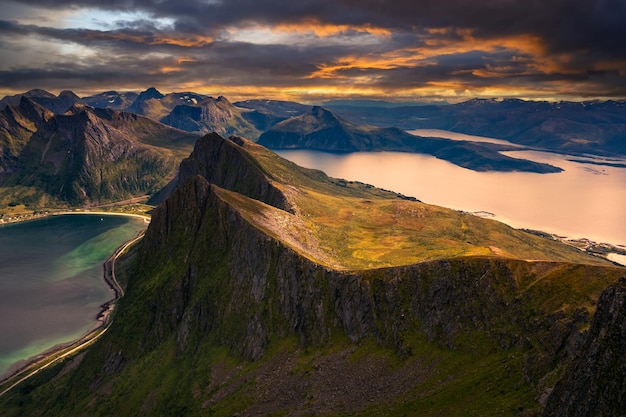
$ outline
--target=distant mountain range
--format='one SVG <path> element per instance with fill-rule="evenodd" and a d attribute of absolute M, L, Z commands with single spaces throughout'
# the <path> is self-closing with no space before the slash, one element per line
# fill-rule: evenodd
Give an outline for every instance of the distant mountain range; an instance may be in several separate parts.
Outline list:
<path fill-rule="evenodd" d="M 561 172 L 560 168 L 549 165 L 526 160 L 513 158 L 503 155 L 499 151 L 519 149 L 500 145 L 416 136 L 394 127 L 377 127 L 365 125 L 358 125 L 341 118 L 327 110 L 316 106 L 312 110 L 279 123 L 261 135 L 258 143 L 272 149 L 305 149 L 338 152 L 379 151 L 393 151 L 423 153 L 432 155 L 466 168 L 478 171 L 522 171 L 542 173 Z"/>
<path fill-rule="evenodd" d="M 614 101 L 573 103 L 569 102 L 552 103 L 517 100 L 488 100 L 478 99 L 451 105 L 416 105 L 396 104 L 374 101 L 329 101 L 326 108 L 285 101 L 267 100 L 249 100 L 232 103 L 222 95 L 216 98 L 191 92 L 163 94 L 153 87 L 139 93 L 107 91 L 96 95 L 81 98 L 70 91 L 63 91 L 57 96 L 43 90 L 32 90 L 25 93 L 3 98 L 0 102 L 0 185 L 17 184 L 28 187 L 44 182 L 34 178 L 43 175 L 42 168 L 34 169 L 36 154 L 40 157 L 40 164 L 46 162 L 49 152 L 33 153 L 33 147 L 42 147 L 50 137 L 74 143 L 73 135 L 85 136 L 85 121 L 78 117 L 79 112 L 91 115 L 87 124 L 103 123 L 106 127 L 101 130 L 148 147 L 149 135 L 138 136 L 122 126 L 111 127 L 103 111 L 135 116 L 134 122 L 159 127 L 158 137 L 184 135 L 181 131 L 192 132 L 181 149 L 171 145 L 182 141 L 157 140 L 157 147 L 164 146 L 167 150 L 161 157 L 177 152 L 178 161 L 190 150 L 192 139 L 208 132 L 246 137 L 271 148 L 284 149 L 311 149 L 334 152 L 395 151 L 426 153 L 476 171 L 523 171 L 543 173 L 558 172 L 560 168 L 503 155 L 501 151 L 516 149 L 508 146 L 410 135 L 405 130 L 424 128 L 440 129 L 507 140 L 528 148 L 581 155 L 586 154 L 620 157 L 626 156 L 626 103 Z M 61 185 L 56 176 L 44 189 L 65 201 L 88 201 L 111 198 L 115 193 L 94 191 L 108 188 Z M 130 195 L 147 187 L 132 185 Z M 164 124 L 174 128 L 166 132 Z M 58 174 L 59 166 L 50 171 Z M 37 140 L 27 147 L 33 137 Z"/>
<path fill-rule="evenodd" d="M 515 99 L 474 99 L 464 102 L 451 105 L 411 106 L 389 108 L 384 106 L 355 106 L 344 103 L 330 105 L 329 109 L 355 123 L 366 123 L 383 127 L 392 126 L 407 130 L 418 129 L 440 129 L 474 135 L 503 139 L 518 144 L 564 153 L 622 156 L 626 155 L 626 101 L 584 102 L 561 102 L 527 101 Z"/>
<path fill-rule="evenodd" d="M 323 108 L 356 125 L 365 125 L 381 127 L 393 127 L 403 130 L 426 129 L 440 129 L 473 135 L 497 138 L 533 148 L 564 153 L 610 156 L 626 156 L 626 101 L 559 102 L 527 101 L 516 99 L 474 99 L 457 104 L 393 103 L 370 100 L 337 100 L 326 102 Z M 139 94 L 110 91 L 92 96 L 80 98 L 70 91 L 64 91 L 57 96 L 42 90 L 32 90 L 23 94 L 7 97 L 0 101 L 0 109 L 9 104 L 17 104 L 22 95 L 27 97 L 56 114 L 61 114 L 74 103 L 84 103 L 96 108 L 108 108 L 127 111 L 148 117 L 174 127 L 191 132 L 205 133 L 214 131 L 223 135 L 239 135 L 256 141 L 260 135 L 286 119 L 299 116 L 311 110 L 312 106 L 293 102 L 257 99 L 231 103 L 223 96 L 216 98 L 190 92 L 163 94 L 153 87 Z M 439 157 L 450 160 L 447 151 L 437 148 Z M 425 147 L 418 152 L 433 153 L 431 148 Z M 438 142 L 443 146 L 448 146 L 447 142 Z M 373 150 L 369 145 L 358 145 Z"/>

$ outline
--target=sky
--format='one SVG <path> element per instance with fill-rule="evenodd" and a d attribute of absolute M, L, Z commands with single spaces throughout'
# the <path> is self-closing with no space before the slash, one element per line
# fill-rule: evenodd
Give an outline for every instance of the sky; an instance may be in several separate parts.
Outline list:
<path fill-rule="evenodd" d="M 71 90 L 82 96 L 110 90 L 139 92 L 153 86 L 164 92 L 190 91 L 233 99 L 266 98 L 310 102 L 336 98 L 456 102 L 477 97 L 508 97 L 555 100 L 625 99 L 626 91 L 626 1 L 618 0 L 107 0 L 0 0 L 0 97 L 40 87 L 56 94 L 62 90 Z"/>

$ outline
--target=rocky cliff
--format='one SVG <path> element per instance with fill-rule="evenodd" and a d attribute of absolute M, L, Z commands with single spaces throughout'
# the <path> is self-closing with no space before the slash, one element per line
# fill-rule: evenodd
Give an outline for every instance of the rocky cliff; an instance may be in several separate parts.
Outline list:
<path fill-rule="evenodd" d="M 583 347 L 577 354 L 575 359 L 569 364 L 567 370 L 548 398 L 543 416 L 575 417 L 582 416 L 622 416 L 626 408 L 626 276 L 605 290 L 598 301 L 597 309 Z"/>
<path fill-rule="evenodd" d="M 0 174 L 6 174 L 14 172 L 18 165 L 19 156 L 30 139 L 37 130 L 48 122 L 53 116 L 53 113 L 26 97 L 22 96 L 18 105 L 8 105 L 0 111 Z"/>
<path fill-rule="evenodd" d="M 204 177 L 209 182 L 287 211 L 292 210 L 290 204 L 283 193 L 277 187 L 268 174 L 264 172 L 260 165 L 244 151 L 242 145 L 251 146 L 251 143 L 244 139 L 235 137 L 225 140 L 216 133 L 212 133 L 198 140 L 193 151 L 189 157 L 182 161 L 179 170 L 179 180 L 182 184 L 188 179 L 197 175 Z"/>

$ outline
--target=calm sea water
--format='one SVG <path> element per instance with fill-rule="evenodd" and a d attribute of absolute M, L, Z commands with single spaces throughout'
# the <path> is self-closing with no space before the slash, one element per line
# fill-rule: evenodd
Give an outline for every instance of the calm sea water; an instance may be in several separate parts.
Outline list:
<path fill-rule="evenodd" d="M 568 156 L 543 152 L 529 151 L 506 152 L 510 156 L 548 163 L 563 168 L 564 172 L 552 174 L 481 172 L 472 171 L 428 155 L 391 152 L 367 152 L 347 154 L 336 154 L 314 151 L 290 150 L 276 153 L 302 166 L 319 169 L 331 176 L 367 183 L 418 198 L 424 202 L 466 211 L 492 213 L 496 219 L 518 228 L 530 228 L 573 238 L 587 238 L 597 242 L 626 245 L 626 169 L 600 165 L 572 162 Z M 469 135 L 458 135 L 456 139 L 468 140 Z M 435 131 L 432 135 L 443 136 L 446 131 Z M 626 161 L 611 161 L 623 165 Z"/>
<path fill-rule="evenodd" d="M 114 294 L 103 280 L 103 262 L 121 245 L 135 236 L 147 226 L 143 219 L 125 216 L 103 215 L 62 215 L 26 222 L 0 226 L 0 377 L 18 363 L 62 343 L 68 342 L 81 337 L 97 325 L 96 317 L 102 304 L 113 298 Z"/>

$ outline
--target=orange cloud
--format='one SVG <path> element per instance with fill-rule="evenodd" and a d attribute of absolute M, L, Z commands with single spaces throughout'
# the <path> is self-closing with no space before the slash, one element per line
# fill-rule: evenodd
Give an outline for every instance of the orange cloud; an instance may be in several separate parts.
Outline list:
<path fill-rule="evenodd" d="M 315 20 L 306 20 L 298 23 L 288 24 L 284 23 L 273 26 L 269 29 L 273 32 L 300 33 L 312 33 L 319 37 L 326 37 L 335 36 L 339 34 L 350 32 L 365 33 L 376 36 L 385 37 L 391 37 L 391 32 L 387 29 L 373 26 L 368 24 L 359 26 L 349 25 L 337 25 L 325 24 Z"/>
<path fill-rule="evenodd" d="M 320 64 L 317 70 L 306 78 L 343 78 L 340 72 L 353 69 L 386 70 L 404 67 L 412 67 L 419 66 L 434 65 L 434 62 L 426 60 L 427 57 L 415 49 L 402 49 L 394 51 L 378 54 L 370 54 L 363 56 L 347 56 L 336 62 L 328 64 Z"/>
<path fill-rule="evenodd" d="M 206 36 L 192 36 L 185 38 L 163 37 L 158 37 L 153 40 L 148 42 L 148 44 L 153 45 L 174 45 L 184 47 L 200 47 L 208 45 L 214 42 L 214 38 Z"/>
<path fill-rule="evenodd" d="M 196 58 L 186 57 L 180 57 L 176 59 L 170 64 L 160 67 L 158 72 L 164 74 L 182 72 L 184 68 L 182 68 L 185 64 L 197 62 Z"/>
<path fill-rule="evenodd" d="M 505 37 L 489 38 L 484 38 L 476 37 L 471 29 L 445 28 L 426 29 L 426 31 L 430 36 L 425 38 L 424 41 L 426 48 L 417 48 L 425 53 L 439 55 L 469 52 L 478 50 L 488 52 L 493 52 L 504 49 L 513 51 L 517 51 L 534 56 L 544 56 L 546 52 L 545 46 L 543 41 L 539 36 L 528 34 L 524 34 Z"/>
<path fill-rule="evenodd" d="M 150 45 L 172 45 L 184 47 L 198 47 L 205 46 L 212 43 L 215 40 L 211 37 L 194 35 L 187 37 L 161 36 L 157 36 L 150 34 L 146 35 L 142 34 L 135 34 L 116 32 L 88 31 L 85 35 L 86 38 L 92 40 L 101 40 L 122 41 Z"/>
<path fill-rule="evenodd" d="M 349 55 L 333 62 L 320 64 L 315 72 L 311 73 L 308 78 L 343 78 L 342 72 L 355 69 L 384 70 L 404 67 L 408 68 L 435 65 L 439 56 L 460 54 L 476 51 L 483 51 L 487 53 L 495 53 L 499 51 L 507 51 L 513 55 L 512 61 L 519 63 L 519 67 L 524 70 L 516 70 L 510 65 L 497 66 L 493 65 L 471 71 L 475 76 L 486 78 L 515 75 L 529 75 L 535 73 L 547 74 L 562 73 L 578 73 L 569 63 L 574 59 L 575 55 L 552 55 L 548 53 L 542 39 L 538 36 L 527 34 L 495 38 L 480 38 L 474 35 L 472 31 L 465 29 L 438 28 L 427 30 L 428 36 L 421 39 L 423 46 L 395 50 L 377 54 L 371 53 L 361 56 Z"/>

